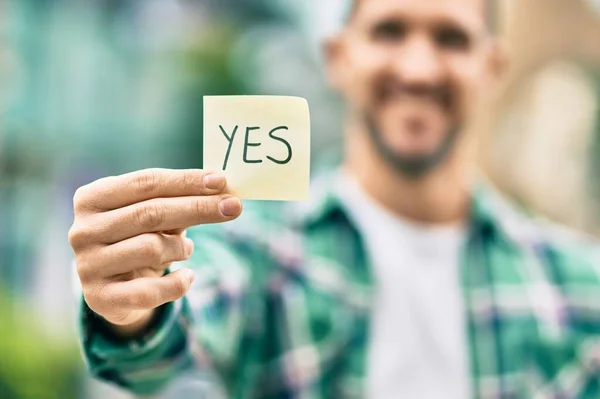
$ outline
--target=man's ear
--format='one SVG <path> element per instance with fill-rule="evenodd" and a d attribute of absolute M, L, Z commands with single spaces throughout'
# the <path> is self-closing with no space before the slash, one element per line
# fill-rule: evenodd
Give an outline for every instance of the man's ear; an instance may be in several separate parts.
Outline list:
<path fill-rule="evenodd" d="M 326 79 L 332 89 L 336 91 L 341 90 L 344 72 L 344 68 L 342 68 L 344 55 L 343 52 L 343 44 L 341 34 L 338 34 L 325 40 L 323 45 L 324 61 Z"/>

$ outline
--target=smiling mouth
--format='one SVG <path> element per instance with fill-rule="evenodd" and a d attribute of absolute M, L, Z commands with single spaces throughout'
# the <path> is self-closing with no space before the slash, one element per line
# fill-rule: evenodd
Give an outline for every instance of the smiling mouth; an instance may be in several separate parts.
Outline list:
<path fill-rule="evenodd" d="M 412 85 L 392 84 L 386 83 L 380 86 L 378 90 L 378 98 L 380 103 L 385 103 L 401 101 L 406 101 L 407 104 L 424 105 L 430 106 L 434 104 L 446 112 L 450 110 L 452 101 L 450 91 L 447 87 L 443 86 Z"/>

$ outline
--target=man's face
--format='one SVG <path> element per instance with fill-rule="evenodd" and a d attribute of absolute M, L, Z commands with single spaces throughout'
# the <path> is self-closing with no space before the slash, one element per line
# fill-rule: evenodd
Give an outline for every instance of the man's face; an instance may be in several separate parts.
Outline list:
<path fill-rule="evenodd" d="M 494 46 L 490 45 L 490 34 L 486 26 L 486 0 L 360 0 L 346 30 L 329 45 L 329 66 L 332 83 L 345 97 L 354 113 L 359 116 L 375 141 L 380 153 L 406 174 L 420 175 L 439 163 L 450 153 L 457 135 L 475 104 L 489 85 L 493 66 Z"/>

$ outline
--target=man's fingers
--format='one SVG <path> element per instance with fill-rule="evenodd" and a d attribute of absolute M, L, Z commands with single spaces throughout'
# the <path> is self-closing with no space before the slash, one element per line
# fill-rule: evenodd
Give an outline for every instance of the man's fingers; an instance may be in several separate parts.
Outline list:
<path fill-rule="evenodd" d="M 182 235 L 185 237 L 187 233 L 186 229 L 184 228 L 178 228 L 180 229 L 176 229 L 167 231 L 163 231 L 164 234 L 178 235 Z"/>
<path fill-rule="evenodd" d="M 162 277 L 150 277 L 140 278 L 129 281 L 112 283 L 106 286 L 103 291 L 105 302 L 124 310 L 147 310 L 156 308 L 166 303 L 174 301 L 182 297 L 188 290 L 193 282 L 194 276 L 193 272 L 189 269 L 182 269 Z"/>
<path fill-rule="evenodd" d="M 98 180 L 79 189 L 75 194 L 74 205 L 76 212 L 101 212 L 116 209 L 154 198 L 211 195 L 222 193 L 226 186 L 226 181 L 223 176 L 201 170 L 193 170 L 148 169 L 119 176 L 112 176 Z"/>
<path fill-rule="evenodd" d="M 85 240 L 91 233 L 99 241 L 104 244 L 112 244 L 145 233 L 169 231 L 202 224 L 218 223 L 233 220 L 240 215 L 242 208 L 241 201 L 235 197 L 221 196 L 202 196 L 197 197 L 160 198 L 146 201 L 108 212 L 90 216 L 84 231 L 71 232 L 72 245 L 77 246 L 78 239 Z"/>
<path fill-rule="evenodd" d="M 182 235 L 172 235 L 157 233 L 147 233 L 121 241 L 109 246 L 105 246 L 91 254 L 94 258 L 94 271 L 90 271 L 96 277 L 109 277 L 131 272 L 139 269 L 148 267 L 163 271 L 173 262 L 187 260 L 192 254 L 194 247 L 193 242 Z"/>

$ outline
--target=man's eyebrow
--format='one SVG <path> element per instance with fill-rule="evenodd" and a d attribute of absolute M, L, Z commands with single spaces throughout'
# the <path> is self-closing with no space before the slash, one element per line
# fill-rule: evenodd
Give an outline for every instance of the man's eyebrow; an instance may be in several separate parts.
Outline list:
<path fill-rule="evenodd" d="M 500 19 L 499 12 L 499 0 L 485 0 L 484 21 L 488 32 L 495 36 L 498 32 Z M 354 18 L 360 5 L 363 0 L 350 0 L 349 5 L 346 10 L 345 21 L 346 24 L 350 23 Z"/>
<path fill-rule="evenodd" d="M 382 25 L 380 24 L 399 23 L 406 24 L 408 19 L 402 16 L 398 15 L 393 16 L 387 15 L 388 16 L 383 16 L 374 20 L 372 23 L 373 26 Z"/>
<path fill-rule="evenodd" d="M 440 17 L 440 18 L 427 22 L 427 28 L 436 30 L 449 29 L 459 31 L 469 35 L 470 36 L 475 36 L 479 33 L 477 27 L 469 25 L 469 24 L 446 17 Z M 369 23 L 372 28 L 376 28 L 382 25 L 395 23 L 404 25 L 409 28 L 412 26 L 420 24 L 411 20 L 408 16 L 401 14 L 388 15 L 379 16 Z"/>
<path fill-rule="evenodd" d="M 469 35 L 475 35 L 477 32 L 475 28 L 466 25 L 453 20 L 443 19 L 432 24 L 438 31 L 443 29 L 459 31 Z"/>

